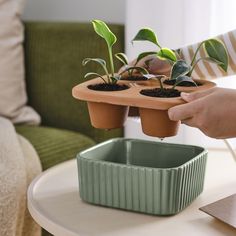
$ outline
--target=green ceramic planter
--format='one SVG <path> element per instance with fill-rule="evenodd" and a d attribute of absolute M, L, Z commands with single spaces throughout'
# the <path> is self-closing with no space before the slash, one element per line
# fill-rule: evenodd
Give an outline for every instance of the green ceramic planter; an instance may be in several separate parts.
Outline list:
<path fill-rule="evenodd" d="M 164 143 L 131 139 L 118 138 L 107 141 L 97 145 L 78 154 L 77 158 L 78 162 L 79 173 L 80 195 L 83 200 L 89 203 L 157 215 L 170 215 L 178 213 L 191 203 L 203 190 L 205 171 L 207 156 L 207 152 L 204 148 L 196 146 L 173 144 Z"/>

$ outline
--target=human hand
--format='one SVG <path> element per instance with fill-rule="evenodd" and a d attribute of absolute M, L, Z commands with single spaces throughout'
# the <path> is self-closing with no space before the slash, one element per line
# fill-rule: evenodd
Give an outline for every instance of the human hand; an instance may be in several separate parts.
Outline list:
<path fill-rule="evenodd" d="M 154 55 L 150 55 L 141 59 L 136 65 L 137 66 L 146 68 L 150 74 L 163 75 L 169 76 L 170 74 L 171 67 L 170 63 L 166 60 L 162 60 L 158 58 Z M 129 66 L 134 66 L 136 61 L 136 59 L 129 63 Z M 124 71 L 125 67 L 124 65 L 123 67 L 121 67 L 118 73 Z"/>
<path fill-rule="evenodd" d="M 198 128 L 205 134 L 210 137 L 217 138 L 229 138 L 236 137 L 236 89 L 213 88 L 208 90 L 188 94 L 186 93 L 181 93 L 181 98 L 188 103 L 173 107 L 168 110 L 169 118 L 174 121 L 182 120 L 181 122 L 189 126 Z"/>

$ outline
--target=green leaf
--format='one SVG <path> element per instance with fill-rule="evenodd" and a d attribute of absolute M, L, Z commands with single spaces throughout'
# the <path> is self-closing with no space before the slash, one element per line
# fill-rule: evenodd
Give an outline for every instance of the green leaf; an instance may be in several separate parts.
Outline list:
<path fill-rule="evenodd" d="M 101 65 L 106 67 L 106 61 L 100 58 L 85 58 L 82 62 L 82 64 L 83 66 L 88 65 L 86 64 L 92 61 L 100 64 Z"/>
<path fill-rule="evenodd" d="M 162 47 L 160 46 L 156 35 L 152 29 L 148 28 L 144 28 L 140 30 L 139 31 L 136 35 L 132 41 L 132 42 L 135 41 L 148 41 L 155 44 L 156 45 L 160 48 Z"/>
<path fill-rule="evenodd" d="M 108 82 L 109 84 L 110 76 L 106 66 L 106 61 L 100 58 L 86 58 L 82 61 L 82 65 L 84 66 L 88 64 L 86 63 L 93 62 L 98 63 L 103 69 L 107 77 Z"/>
<path fill-rule="evenodd" d="M 103 38 L 104 38 L 107 43 L 109 47 L 112 47 L 115 43 L 117 39 L 115 35 L 114 35 L 106 24 L 106 23 L 100 20 L 93 20 L 92 22 L 94 29 L 97 34 Z"/>
<path fill-rule="evenodd" d="M 220 65 L 218 66 L 223 65 L 223 63 L 213 58 L 209 57 L 205 57 L 203 58 L 200 59 L 210 62 L 211 63 L 213 63 Z"/>
<path fill-rule="evenodd" d="M 177 78 L 176 79 L 175 85 L 172 87 L 174 88 L 178 85 L 183 82 L 189 82 L 195 85 L 196 87 L 197 85 L 191 77 L 184 75 L 182 75 Z"/>
<path fill-rule="evenodd" d="M 84 66 L 88 64 L 86 63 L 92 62 L 99 63 L 97 64 L 101 65 L 104 70 L 104 73 L 105 71 L 106 75 L 109 75 L 106 65 L 106 61 L 102 59 L 98 58 L 86 58 L 82 61 L 82 65 Z"/>
<path fill-rule="evenodd" d="M 174 62 L 178 60 L 177 59 L 176 55 L 171 49 L 165 48 L 161 48 L 161 50 L 157 53 L 158 57 L 162 59 L 166 59 Z"/>
<path fill-rule="evenodd" d="M 130 70 L 132 71 L 135 70 L 139 71 L 142 75 L 149 74 L 149 73 L 145 68 L 136 66 L 132 66 L 130 67 L 126 67 L 124 71 L 122 71 L 122 73 L 120 74 L 122 74 L 127 71 L 131 71 Z"/>
<path fill-rule="evenodd" d="M 103 83 L 107 83 L 107 82 L 100 74 L 92 72 L 87 73 L 84 77 L 85 78 L 87 78 L 91 76 L 96 77 L 102 78 L 101 79 L 105 82 Z"/>
<path fill-rule="evenodd" d="M 186 75 L 191 70 L 191 66 L 186 63 L 187 62 L 183 60 L 179 60 L 175 62 L 171 70 L 171 74 L 170 79 L 176 79 L 180 76 Z"/>
<path fill-rule="evenodd" d="M 157 52 L 151 51 L 147 52 L 141 53 L 138 55 L 136 62 L 135 63 L 135 66 L 140 60 L 149 55 L 153 55 L 157 54 Z"/>
<path fill-rule="evenodd" d="M 123 53 L 118 53 L 114 55 L 116 56 L 115 57 L 119 60 L 125 65 L 128 65 L 128 60 L 127 56 Z"/>
<path fill-rule="evenodd" d="M 226 72 L 228 68 L 228 54 L 226 49 L 224 45 L 220 40 L 216 39 L 209 39 L 204 42 L 204 48 L 208 56 L 213 59 L 223 64 L 217 64 Z"/>

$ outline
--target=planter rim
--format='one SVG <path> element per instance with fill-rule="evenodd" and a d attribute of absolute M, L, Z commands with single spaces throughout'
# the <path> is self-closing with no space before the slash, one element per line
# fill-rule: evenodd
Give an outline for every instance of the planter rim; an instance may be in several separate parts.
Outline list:
<path fill-rule="evenodd" d="M 189 165 L 195 160 L 208 153 L 207 149 L 204 148 L 200 146 L 194 145 L 179 144 L 171 143 L 166 143 L 154 141 L 144 140 L 140 139 L 124 138 L 113 138 L 98 144 L 83 151 L 79 152 L 76 156 L 76 158 L 78 158 L 85 159 L 89 161 L 102 163 L 108 165 L 112 164 L 113 165 L 127 167 L 135 168 L 139 168 L 153 170 L 161 170 L 159 169 L 168 170 L 177 170 Z M 184 163 L 183 164 L 176 167 L 165 168 L 149 167 L 136 165 L 130 164 L 129 165 L 125 164 L 108 161 L 92 159 L 93 158 L 88 158 L 81 156 L 88 152 L 92 151 L 97 148 L 115 141 L 121 141 L 119 140 L 128 141 L 141 141 L 146 143 L 150 143 L 157 144 L 155 143 L 162 144 L 168 146 L 186 146 L 188 147 L 199 148 L 203 150 L 197 155 L 193 158 Z"/>
<path fill-rule="evenodd" d="M 185 103 L 180 97 L 170 98 L 165 98 L 151 97 L 140 94 L 141 89 L 147 89 L 156 88 L 160 87 L 158 81 L 153 82 L 150 84 L 143 85 L 143 82 L 137 81 L 128 81 L 122 80 L 118 81 L 118 84 L 126 84 L 131 88 L 127 89 L 118 91 L 97 91 L 89 89 L 87 86 L 92 84 L 101 83 L 101 78 L 96 78 L 87 81 L 76 86 L 72 90 L 72 94 L 74 98 L 81 100 L 95 102 L 101 102 L 116 105 L 140 107 L 158 110 L 167 110 L 172 107 L 178 105 Z M 204 85 L 197 87 L 196 91 L 210 88 L 215 86 L 216 84 L 212 82 L 205 80 L 195 80 L 200 81 Z M 181 91 L 180 87 L 177 88 Z M 193 90 L 192 86 L 190 90 Z M 167 88 L 171 86 L 166 86 Z"/>

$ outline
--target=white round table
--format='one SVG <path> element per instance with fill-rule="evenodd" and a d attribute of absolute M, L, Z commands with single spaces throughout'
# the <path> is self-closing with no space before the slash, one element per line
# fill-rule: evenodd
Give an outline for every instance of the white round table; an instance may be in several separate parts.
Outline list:
<path fill-rule="evenodd" d="M 31 184 L 28 190 L 28 207 L 32 216 L 38 224 L 54 235 L 59 236 L 104 236 L 108 235 L 117 236 L 144 236 L 142 235 L 155 236 L 159 235 L 164 236 L 190 236 L 231 236 L 236 235 L 236 229 L 200 211 L 200 207 L 235 193 L 236 191 L 236 165 L 233 159 L 227 151 L 209 151 L 209 155 L 206 173 L 205 189 L 201 195 L 188 207 L 178 214 L 170 217 L 160 217 L 131 212 L 104 207 L 91 205 L 82 201 L 79 196 L 78 183 L 77 166 L 75 160 L 69 161 L 56 166 L 44 172 L 35 179 Z"/>

